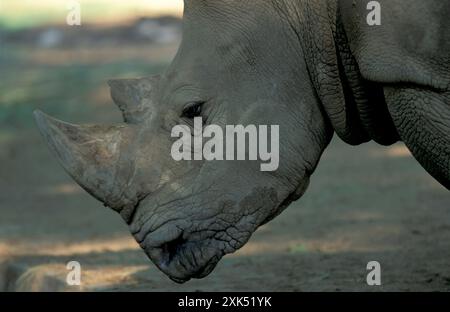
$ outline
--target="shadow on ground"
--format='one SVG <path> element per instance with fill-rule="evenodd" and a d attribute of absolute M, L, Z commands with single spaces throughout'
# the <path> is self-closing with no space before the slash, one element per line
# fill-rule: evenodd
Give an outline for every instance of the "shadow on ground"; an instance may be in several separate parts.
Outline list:
<path fill-rule="evenodd" d="M 236 253 L 225 257 L 210 277 L 178 285 L 167 279 L 147 258 L 134 241 L 120 217 L 93 199 L 71 181 L 53 159 L 38 135 L 31 130 L 26 139 L 11 139 L 6 150 L 17 150 L 13 157 L 2 157 L 2 163 L 6 164 L 1 186 L 0 255 L 3 259 L 3 290 L 86 290 L 109 291 L 114 290 L 133 291 L 162 290 L 174 291 L 237 290 L 300 290 L 304 291 L 337 290 L 450 290 L 450 270 L 449 266 L 450 216 L 448 192 L 430 178 L 400 144 L 388 149 L 370 143 L 360 147 L 350 147 L 336 139 L 326 152 L 305 196 L 290 206 L 283 214 L 257 231 L 247 245 Z M 367 287 L 365 280 L 367 263 L 374 259 L 382 264 L 382 287 Z M 82 268 L 82 287 L 70 287 L 65 282 L 67 272 L 65 265 L 72 260 L 80 261 Z"/>

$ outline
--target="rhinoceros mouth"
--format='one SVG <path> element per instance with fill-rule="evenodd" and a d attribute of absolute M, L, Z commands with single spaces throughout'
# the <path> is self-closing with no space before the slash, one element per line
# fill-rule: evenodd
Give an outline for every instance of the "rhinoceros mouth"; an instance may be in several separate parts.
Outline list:
<path fill-rule="evenodd" d="M 225 253 L 223 249 L 218 248 L 218 243 L 212 238 L 207 238 L 200 240 L 192 240 L 186 237 L 185 232 L 176 226 L 167 225 L 157 230 L 164 233 L 166 238 L 163 242 L 157 240 L 158 233 L 145 233 L 144 239 L 138 243 L 155 265 L 172 280 L 178 283 L 183 283 L 188 281 L 192 278 L 203 278 L 211 273 Z"/>

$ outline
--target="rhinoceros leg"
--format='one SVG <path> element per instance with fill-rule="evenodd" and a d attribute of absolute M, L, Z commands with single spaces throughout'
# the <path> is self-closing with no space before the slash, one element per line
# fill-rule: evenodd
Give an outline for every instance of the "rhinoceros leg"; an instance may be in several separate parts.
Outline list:
<path fill-rule="evenodd" d="M 402 139 L 411 151 L 414 156 L 426 170 L 448 189 L 450 189 L 450 92 L 442 93 L 431 90 L 409 87 L 400 88 L 388 87 L 385 91 L 386 100 L 393 120 Z"/>

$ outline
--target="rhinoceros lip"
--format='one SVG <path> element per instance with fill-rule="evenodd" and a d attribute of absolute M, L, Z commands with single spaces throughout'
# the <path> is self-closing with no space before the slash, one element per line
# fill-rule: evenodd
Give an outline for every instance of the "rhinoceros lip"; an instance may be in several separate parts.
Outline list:
<path fill-rule="evenodd" d="M 160 264 L 157 264 L 158 268 L 166 274 L 172 280 L 178 283 L 183 283 L 188 281 L 192 278 L 202 278 L 206 276 L 211 273 L 217 264 L 221 257 L 216 255 L 213 256 L 208 259 L 198 258 L 193 255 L 189 254 L 191 248 L 195 248 L 192 246 L 185 246 L 180 250 L 176 254 L 172 255 L 170 259 Z M 180 273 L 180 266 L 182 270 Z M 173 272 L 174 269 L 177 272 Z"/>
<path fill-rule="evenodd" d="M 195 269 L 194 273 L 188 273 L 189 277 L 182 278 L 176 277 L 173 276 L 168 273 L 165 272 L 169 277 L 173 281 L 181 284 L 186 282 L 190 280 L 192 278 L 199 279 L 205 277 L 211 273 L 213 271 L 220 259 L 220 257 L 214 256 L 209 259 L 205 264 L 200 267 Z"/>
<path fill-rule="evenodd" d="M 192 278 L 202 278 L 211 273 L 224 254 L 220 249 L 211 253 L 211 240 L 207 238 L 201 241 L 193 241 L 183 238 L 183 232 L 180 232 L 175 238 L 167 241 L 157 246 L 151 245 L 152 237 L 150 232 L 140 243 L 146 254 L 158 268 L 172 280 L 178 283 L 183 283 L 188 281 Z M 194 250 L 208 250 L 209 255 L 205 255 L 204 253 L 196 254 Z"/>

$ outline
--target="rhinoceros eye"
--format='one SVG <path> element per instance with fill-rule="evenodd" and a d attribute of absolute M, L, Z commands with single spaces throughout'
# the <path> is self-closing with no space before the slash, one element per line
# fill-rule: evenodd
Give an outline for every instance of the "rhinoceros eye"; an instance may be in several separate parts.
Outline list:
<path fill-rule="evenodd" d="M 200 117 L 202 112 L 202 107 L 204 103 L 205 102 L 200 101 L 199 102 L 195 102 L 190 104 L 186 107 L 183 109 L 182 116 L 184 118 L 192 119 L 196 117 Z"/>

